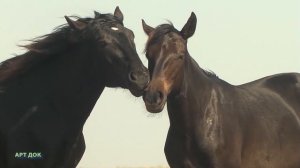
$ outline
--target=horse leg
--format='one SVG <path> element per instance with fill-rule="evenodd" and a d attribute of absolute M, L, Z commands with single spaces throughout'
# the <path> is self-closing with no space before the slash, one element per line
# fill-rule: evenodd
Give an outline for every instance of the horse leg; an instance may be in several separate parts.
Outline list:
<path fill-rule="evenodd" d="M 165 144 L 165 146 L 164 150 L 167 161 L 170 167 L 171 168 L 185 168 L 184 163 L 184 151 L 182 146 L 183 144 L 184 143 L 179 140 L 181 139 L 177 137 L 170 127 Z"/>
<path fill-rule="evenodd" d="M 165 152 L 166 158 L 170 167 L 171 168 L 206 168 L 208 167 L 203 167 L 197 164 L 193 158 L 192 160 L 191 154 L 186 148 L 186 143 L 183 137 L 185 137 L 177 134 L 171 129 L 169 129 L 166 141 L 164 150 Z"/>

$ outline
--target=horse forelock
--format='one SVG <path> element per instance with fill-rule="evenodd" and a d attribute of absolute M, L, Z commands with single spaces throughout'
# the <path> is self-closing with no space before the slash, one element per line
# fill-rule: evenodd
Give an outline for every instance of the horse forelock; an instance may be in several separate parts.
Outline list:
<path fill-rule="evenodd" d="M 167 23 L 169 24 L 162 24 L 156 27 L 153 33 L 151 33 L 147 41 L 144 51 L 146 53 L 148 51 L 149 47 L 163 38 L 164 35 L 170 33 L 170 32 L 174 32 L 179 33 L 179 31 L 175 28 L 171 22 Z"/>

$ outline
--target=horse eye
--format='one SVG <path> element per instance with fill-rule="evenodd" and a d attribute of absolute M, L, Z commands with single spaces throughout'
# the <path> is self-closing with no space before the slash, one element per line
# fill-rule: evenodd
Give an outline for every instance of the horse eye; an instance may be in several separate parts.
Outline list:
<path fill-rule="evenodd" d="M 120 30 L 116 27 L 111 27 L 111 30 L 118 31 L 116 30 Z"/>
<path fill-rule="evenodd" d="M 185 58 L 184 57 L 183 55 L 180 55 L 176 58 L 181 59 Z"/>

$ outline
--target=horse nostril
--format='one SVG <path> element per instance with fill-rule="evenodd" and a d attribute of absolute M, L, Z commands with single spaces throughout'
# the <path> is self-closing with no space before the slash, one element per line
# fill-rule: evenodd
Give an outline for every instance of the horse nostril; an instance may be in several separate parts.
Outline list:
<path fill-rule="evenodd" d="M 160 91 L 158 91 L 158 95 L 157 104 L 160 104 L 163 99 L 163 93 Z"/>
<path fill-rule="evenodd" d="M 137 75 L 133 72 L 132 71 L 129 75 L 130 82 L 131 81 L 136 81 L 138 79 Z"/>
<path fill-rule="evenodd" d="M 158 105 L 162 103 L 163 99 L 163 93 L 160 91 L 156 91 L 158 92 L 155 92 L 153 99 L 152 103 L 153 101 L 153 103 Z"/>
<path fill-rule="evenodd" d="M 144 98 L 144 102 L 145 101 L 149 104 L 154 105 L 158 105 L 162 103 L 164 96 L 162 92 L 160 91 L 157 91 L 153 92 L 146 92 L 146 93 L 143 98 Z"/>

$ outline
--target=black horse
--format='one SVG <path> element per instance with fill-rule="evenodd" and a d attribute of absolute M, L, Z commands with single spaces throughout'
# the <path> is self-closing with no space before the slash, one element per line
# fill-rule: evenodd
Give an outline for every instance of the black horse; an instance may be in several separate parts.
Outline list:
<path fill-rule="evenodd" d="M 26 53 L 5 61 L 0 65 L 0 168 L 74 168 L 80 160 L 85 150 L 84 138 L 82 132 L 83 126 L 101 93 L 105 87 L 120 87 L 129 89 L 134 96 L 141 96 L 149 80 L 149 75 L 147 70 L 143 65 L 136 51 L 133 32 L 123 26 L 123 13 L 116 7 L 114 14 L 101 14 L 95 11 L 95 18 L 76 18 L 75 22 L 68 17 L 65 17 L 68 24 L 60 27 L 54 32 L 36 39 L 30 45 L 24 46 L 28 49 Z"/>
<path fill-rule="evenodd" d="M 162 111 L 166 102 L 168 110 L 170 125 L 165 146 L 165 154 L 170 167 L 175 168 L 300 168 L 300 73 L 288 73 L 269 76 L 244 85 L 234 86 L 220 79 L 215 75 L 200 68 L 187 51 L 187 39 L 193 35 L 196 28 L 196 17 L 193 12 L 181 31 L 176 30 L 171 24 L 163 24 L 154 29 L 143 22 L 143 29 L 149 37 L 146 47 L 146 53 L 151 80 L 144 95 L 144 100 L 148 111 L 155 113 Z"/>

